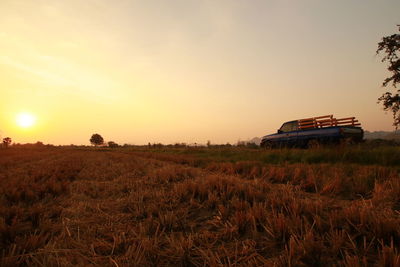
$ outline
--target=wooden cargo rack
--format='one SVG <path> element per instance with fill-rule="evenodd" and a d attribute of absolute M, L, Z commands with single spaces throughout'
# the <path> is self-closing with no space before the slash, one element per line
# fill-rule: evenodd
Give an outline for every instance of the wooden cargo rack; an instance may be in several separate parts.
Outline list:
<path fill-rule="evenodd" d="M 357 127 L 361 126 L 361 125 L 358 120 L 355 119 L 355 117 L 342 118 L 338 119 L 334 118 L 333 115 L 325 115 L 327 116 L 322 116 L 310 118 L 307 118 L 298 120 L 298 125 L 299 129 L 323 128 L 327 127 L 340 126 L 352 126 Z"/>

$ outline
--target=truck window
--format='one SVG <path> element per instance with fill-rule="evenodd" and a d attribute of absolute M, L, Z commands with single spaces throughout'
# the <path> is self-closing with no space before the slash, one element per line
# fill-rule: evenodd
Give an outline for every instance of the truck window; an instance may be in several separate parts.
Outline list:
<path fill-rule="evenodd" d="M 298 122 L 296 121 L 290 121 L 292 122 L 287 122 L 282 125 L 280 129 L 282 132 L 286 132 L 297 131 L 298 129 Z"/>
<path fill-rule="evenodd" d="M 291 121 L 291 131 L 297 131 L 298 129 L 298 122 L 297 121 L 293 121 L 292 123 Z"/>
<path fill-rule="evenodd" d="M 291 126 L 289 122 L 288 123 L 284 123 L 281 127 L 280 130 L 283 132 L 290 132 L 291 130 Z"/>

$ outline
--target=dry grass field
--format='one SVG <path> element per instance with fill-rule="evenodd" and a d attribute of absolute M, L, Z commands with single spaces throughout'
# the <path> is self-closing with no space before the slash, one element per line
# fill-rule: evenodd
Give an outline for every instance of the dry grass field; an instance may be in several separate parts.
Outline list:
<path fill-rule="evenodd" d="M 107 149 L 57 147 L 13 147 L 0 150 L 0 266 L 221 266 L 400 266 L 400 149 L 396 147 L 380 147 L 364 146 L 352 148 L 325 148 L 314 150 L 264 150 L 232 147 L 218 148 L 129 148 Z"/>

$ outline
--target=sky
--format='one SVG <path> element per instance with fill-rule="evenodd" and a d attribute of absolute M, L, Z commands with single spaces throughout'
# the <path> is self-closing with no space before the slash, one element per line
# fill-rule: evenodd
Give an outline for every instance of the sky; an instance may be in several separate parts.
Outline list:
<path fill-rule="evenodd" d="M 391 113 L 385 113 L 377 102 L 377 98 L 391 88 L 381 88 L 382 82 L 389 75 L 386 66 L 376 54 L 377 44 L 383 37 L 397 32 L 400 21 L 400 0 L 350 0 L 306 0 L 302 1 L 274 0 L 148 0 L 144 1 L 76 0 L 0 0 L 0 137 L 10 136 L 14 142 L 23 143 L 40 141 L 53 144 L 88 144 L 92 133 L 100 133 L 106 141 L 134 144 L 187 142 L 185 143 L 234 143 L 275 132 L 285 121 L 323 115 L 334 114 L 336 118 L 356 116 L 367 131 L 393 130 Z M 22 111 L 36 116 L 36 123 L 32 127 L 22 128 L 17 125 L 16 118 Z"/>

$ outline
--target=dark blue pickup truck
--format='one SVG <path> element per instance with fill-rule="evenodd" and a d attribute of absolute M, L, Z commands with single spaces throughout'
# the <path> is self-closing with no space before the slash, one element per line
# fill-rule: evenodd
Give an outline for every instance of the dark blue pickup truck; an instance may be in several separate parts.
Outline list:
<path fill-rule="evenodd" d="M 354 117 L 339 119 L 333 118 L 333 114 L 327 116 L 323 116 L 286 122 L 281 127 L 275 134 L 267 135 L 263 137 L 260 146 L 265 148 L 284 147 L 317 147 L 322 144 L 333 143 L 355 143 L 363 141 L 363 130 L 358 122 Z"/>

